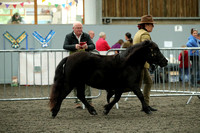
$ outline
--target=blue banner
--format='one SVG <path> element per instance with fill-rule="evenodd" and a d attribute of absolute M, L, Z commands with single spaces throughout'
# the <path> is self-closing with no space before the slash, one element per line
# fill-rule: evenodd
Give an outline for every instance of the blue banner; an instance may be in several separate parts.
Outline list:
<path fill-rule="evenodd" d="M 36 31 L 35 31 L 31 34 L 35 37 L 33 38 L 37 38 L 35 39 L 37 40 L 42 44 L 41 47 L 44 47 L 42 48 L 50 46 L 49 45 L 49 43 L 55 34 L 55 31 L 51 30 L 48 35 L 44 38 Z"/>

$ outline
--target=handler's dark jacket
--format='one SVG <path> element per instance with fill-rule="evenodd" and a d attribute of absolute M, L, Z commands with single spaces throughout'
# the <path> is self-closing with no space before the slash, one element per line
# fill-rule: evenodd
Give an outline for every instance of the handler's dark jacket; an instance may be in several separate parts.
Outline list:
<path fill-rule="evenodd" d="M 66 35 L 64 43 L 63 48 L 72 52 L 75 52 L 76 50 L 75 45 L 78 44 L 79 44 L 79 42 L 77 38 L 76 37 L 73 32 L 71 33 L 70 33 Z M 85 49 L 85 51 L 90 51 L 95 49 L 95 46 L 89 35 L 90 34 L 88 34 L 84 32 L 83 33 L 81 36 L 80 42 L 86 42 L 88 46 L 88 49 Z"/>

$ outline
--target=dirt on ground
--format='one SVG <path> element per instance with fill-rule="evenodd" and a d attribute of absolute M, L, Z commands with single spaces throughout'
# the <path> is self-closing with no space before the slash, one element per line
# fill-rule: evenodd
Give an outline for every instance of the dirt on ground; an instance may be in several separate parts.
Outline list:
<path fill-rule="evenodd" d="M 102 91 L 101 97 L 93 99 L 93 105 L 97 111 L 98 115 L 92 117 L 86 109 L 75 109 L 74 99 L 65 99 L 62 104 L 61 109 L 56 118 L 52 119 L 51 114 L 49 110 L 48 104 L 49 100 L 39 100 L 17 101 L 0 101 L 0 133 L 27 133 L 44 132 L 48 132 L 79 133 L 106 133 L 110 132 L 115 133 L 141 133 L 145 132 L 152 133 L 179 133 L 177 132 L 186 133 L 200 133 L 200 100 L 197 96 L 193 96 L 189 104 L 186 104 L 190 96 L 158 97 L 151 97 L 151 106 L 159 110 L 155 112 L 153 112 L 150 116 L 141 111 L 141 106 L 140 101 L 136 98 L 128 98 L 127 102 L 123 97 L 118 103 L 119 109 L 114 106 L 108 115 L 103 115 L 103 107 L 106 103 L 106 97 L 105 99 L 106 92 Z M 99 90 L 92 90 L 95 92 Z"/>

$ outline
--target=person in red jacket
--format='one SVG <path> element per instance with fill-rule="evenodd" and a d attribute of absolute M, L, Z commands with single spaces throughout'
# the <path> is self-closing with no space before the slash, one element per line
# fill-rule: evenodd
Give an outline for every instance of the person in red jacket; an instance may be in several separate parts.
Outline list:
<path fill-rule="evenodd" d="M 180 68 L 180 73 L 181 71 L 180 76 L 181 81 L 186 82 L 190 81 L 189 80 L 189 69 L 190 67 L 189 66 L 191 65 L 188 58 L 188 51 L 186 50 L 184 50 L 179 54 L 179 58 L 178 58 L 180 62 L 179 66 Z M 185 45 L 182 46 L 183 48 L 187 46 Z"/>
<path fill-rule="evenodd" d="M 96 50 L 101 51 L 107 51 L 112 48 L 110 47 L 105 39 L 106 39 L 106 34 L 104 32 L 100 32 L 99 34 L 99 38 L 96 43 Z"/>

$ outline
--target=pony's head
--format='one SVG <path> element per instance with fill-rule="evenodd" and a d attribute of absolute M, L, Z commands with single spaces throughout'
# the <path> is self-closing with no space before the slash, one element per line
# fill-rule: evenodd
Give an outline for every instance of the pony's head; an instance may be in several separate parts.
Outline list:
<path fill-rule="evenodd" d="M 147 61 L 150 65 L 154 65 L 152 64 L 159 65 L 161 67 L 163 67 L 167 65 L 168 63 L 168 61 L 160 51 L 159 47 L 158 46 L 155 42 L 148 40 L 147 40 L 143 42 L 143 46 L 144 44 L 146 48 L 147 46 L 147 56 L 146 54 Z"/>

